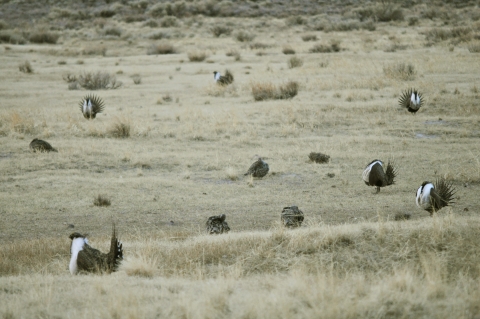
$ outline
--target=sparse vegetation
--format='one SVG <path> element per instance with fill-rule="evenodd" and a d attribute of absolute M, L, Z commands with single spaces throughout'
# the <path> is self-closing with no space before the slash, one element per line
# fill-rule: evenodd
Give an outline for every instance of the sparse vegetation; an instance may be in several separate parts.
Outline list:
<path fill-rule="evenodd" d="M 131 77 L 134 83 L 135 84 L 137 85 L 141 83 L 142 79 L 140 75 L 138 74 L 133 74 Z"/>
<path fill-rule="evenodd" d="M 106 195 L 101 195 L 101 194 L 96 197 L 95 197 L 93 202 L 95 206 L 106 207 L 111 205 L 111 201 L 110 200 Z"/>
<path fill-rule="evenodd" d="M 205 60 L 207 56 L 207 55 L 205 52 L 201 51 L 194 51 L 188 53 L 188 57 L 189 61 L 194 62 L 201 62 Z"/>
<path fill-rule="evenodd" d="M 338 52 L 341 50 L 339 41 L 333 41 L 328 45 L 322 44 L 318 44 L 312 47 L 309 51 L 311 53 L 323 53 Z"/>
<path fill-rule="evenodd" d="M 131 125 L 129 120 L 125 118 L 121 118 L 117 117 L 114 122 L 111 126 L 108 132 L 112 137 L 119 138 L 126 138 L 130 137 L 131 133 Z"/>
<path fill-rule="evenodd" d="M 19 71 L 25 73 L 33 73 L 33 68 L 28 60 L 20 64 L 19 65 Z"/>
<path fill-rule="evenodd" d="M 214 36 L 218 38 L 219 37 L 222 35 L 230 35 L 232 31 L 232 29 L 228 27 L 224 26 L 218 26 L 218 25 L 211 28 L 211 32 Z"/>
<path fill-rule="evenodd" d="M 272 99 L 290 99 L 297 95 L 299 87 L 298 83 L 293 81 L 288 81 L 290 82 L 276 86 L 274 84 L 266 82 L 264 83 L 254 83 L 251 85 L 252 93 L 255 101 L 262 101 Z"/>
<path fill-rule="evenodd" d="M 303 65 L 303 61 L 302 59 L 295 56 L 293 57 L 292 57 L 288 60 L 287 64 L 290 69 L 298 67 L 301 67 Z"/>
<path fill-rule="evenodd" d="M 290 47 L 291 46 L 287 46 L 283 48 L 282 53 L 286 55 L 288 55 L 295 54 L 295 50 Z"/>
<path fill-rule="evenodd" d="M 241 59 L 240 51 L 239 53 L 238 51 L 234 49 L 231 49 L 226 52 L 226 56 L 230 56 L 234 57 L 235 61 L 240 61 Z"/>
<path fill-rule="evenodd" d="M 175 54 L 176 52 L 175 48 L 170 44 L 168 43 L 162 43 L 160 44 L 152 44 L 147 51 L 147 55 L 151 55 L 168 54 Z"/>
<path fill-rule="evenodd" d="M 248 33 L 244 31 L 240 31 L 235 34 L 235 39 L 240 42 L 251 42 L 255 37 L 255 35 Z"/>
<path fill-rule="evenodd" d="M 31 34 L 30 34 L 28 38 L 30 42 L 35 43 L 41 44 L 45 43 L 50 44 L 56 44 L 60 36 L 57 34 L 45 31 L 37 31 Z"/>
<path fill-rule="evenodd" d="M 317 40 L 317 36 L 316 35 L 308 34 L 307 35 L 303 35 L 302 38 L 302 40 L 306 42 L 311 41 L 315 41 Z"/>
<path fill-rule="evenodd" d="M 64 75 L 64 80 L 68 83 L 72 83 L 77 82 L 83 88 L 89 90 L 99 90 L 116 89 L 122 86 L 122 82 L 116 80 L 115 76 L 105 72 L 97 71 L 99 72 L 85 72 L 81 74 L 77 77 L 70 74 Z"/>
<path fill-rule="evenodd" d="M 474 53 L 480 53 L 480 43 L 476 42 L 478 43 L 472 43 L 468 45 L 468 48 L 469 52 Z"/>
<path fill-rule="evenodd" d="M 399 62 L 401 63 L 395 63 L 386 65 L 383 67 L 383 71 L 386 76 L 390 78 L 405 81 L 410 81 L 415 79 L 416 75 L 416 73 L 415 68 L 413 64 L 409 63 Z"/>

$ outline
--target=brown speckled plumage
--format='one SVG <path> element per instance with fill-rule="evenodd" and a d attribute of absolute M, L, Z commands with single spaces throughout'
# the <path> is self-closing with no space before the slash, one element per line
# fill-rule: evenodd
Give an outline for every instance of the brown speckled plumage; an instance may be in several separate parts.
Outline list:
<path fill-rule="evenodd" d="M 281 219 L 284 226 L 290 228 L 300 227 L 304 219 L 304 215 L 302 211 L 299 210 L 297 206 L 292 206 L 288 207 L 284 207 L 281 214 Z"/>
<path fill-rule="evenodd" d="M 57 149 L 54 148 L 47 142 L 36 138 L 32 140 L 29 146 L 32 151 L 35 152 L 49 152 L 53 151 L 54 152 L 58 152 Z"/>
<path fill-rule="evenodd" d="M 230 229 L 226 221 L 225 222 L 226 217 L 225 213 L 220 215 L 214 216 L 209 217 L 206 223 L 206 228 L 208 233 L 211 234 L 217 234 L 228 233 L 229 230 L 230 232 Z"/>

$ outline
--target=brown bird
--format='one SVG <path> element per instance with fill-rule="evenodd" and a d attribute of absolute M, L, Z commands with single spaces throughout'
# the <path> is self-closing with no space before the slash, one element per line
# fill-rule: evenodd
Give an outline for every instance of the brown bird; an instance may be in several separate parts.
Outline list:
<path fill-rule="evenodd" d="M 406 91 L 405 91 L 399 99 L 399 105 L 402 107 L 407 109 L 410 113 L 415 114 L 420 108 L 423 104 L 424 100 L 421 93 L 414 89 L 410 89 Z"/>
<path fill-rule="evenodd" d="M 215 71 L 213 72 L 214 74 L 214 79 L 217 84 L 224 86 L 231 84 L 234 80 L 234 78 L 232 74 L 229 70 L 226 70 L 224 76 L 222 76 L 219 72 Z"/>
<path fill-rule="evenodd" d="M 228 233 L 229 230 L 230 232 L 230 229 L 226 221 L 225 222 L 226 216 L 225 214 L 220 214 L 222 215 L 213 216 L 209 217 L 206 223 L 206 228 L 208 233 L 211 234 L 217 234 Z"/>
<path fill-rule="evenodd" d="M 109 273 L 117 270 L 120 262 L 123 258 L 123 244 L 118 240 L 116 235 L 115 226 L 113 226 L 112 238 L 111 239 L 110 251 L 105 254 L 89 246 L 87 237 L 76 232 L 72 233 L 69 237 L 72 241 L 71 246 L 71 258 L 69 267 L 71 274 L 76 274 L 81 271 L 90 272 L 105 272 Z"/>
<path fill-rule="evenodd" d="M 397 176 L 397 172 L 395 167 L 395 163 L 389 161 L 386 168 L 386 171 L 384 171 L 384 163 L 379 160 L 375 160 L 368 164 L 363 172 L 362 176 L 364 181 L 366 185 L 371 186 L 376 186 L 376 193 L 380 192 L 380 188 L 391 185 L 395 183 L 395 177 Z"/>
<path fill-rule="evenodd" d="M 330 156 L 325 154 L 319 153 L 310 152 L 309 157 L 310 161 L 318 163 L 328 163 L 330 159 Z"/>
<path fill-rule="evenodd" d="M 49 152 L 53 151 L 54 152 L 58 152 L 58 150 L 52 147 L 48 142 L 34 138 L 29 145 L 30 149 L 34 152 L 38 152 L 36 151 L 43 152 Z"/>
<path fill-rule="evenodd" d="M 292 228 L 300 227 L 304 219 L 304 215 L 302 211 L 299 210 L 297 206 L 292 206 L 288 207 L 284 207 L 281 214 L 281 219 L 285 227 Z"/>
<path fill-rule="evenodd" d="M 417 206 L 429 212 L 431 216 L 437 211 L 444 207 L 454 203 L 453 198 L 455 193 L 455 189 L 452 184 L 448 182 L 443 178 L 436 179 L 435 186 L 433 183 L 426 181 L 418 188 L 416 195 L 416 202 Z"/>
<path fill-rule="evenodd" d="M 97 113 L 101 113 L 104 109 L 104 101 L 100 98 L 99 97 L 92 94 L 89 94 L 80 101 L 79 106 L 80 104 L 80 109 L 82 112 L 85 118 L 89 120 L 91 119 L 95 119 Z"/>
<path fill-rule="evenodd" d="M 258 157 L 258 160 L 252 164 L 248 170 L 244 175 L 252 175 L 253 177 L 257 177 L 261 178 L 268 174 L 269 169 L 269 165 L 265 162 L 263 161 L 261 157 L 256 156 L 254 157 Z"/>

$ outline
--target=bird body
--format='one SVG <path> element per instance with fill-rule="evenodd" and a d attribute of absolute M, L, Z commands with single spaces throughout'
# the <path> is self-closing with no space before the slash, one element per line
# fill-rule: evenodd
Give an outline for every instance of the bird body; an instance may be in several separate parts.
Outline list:
<path fill-rule="evenodd" d="M 229 230 L 230 232 L 230 228 L 225 220 L 226 219 L 226 215 L 224 214 L 220 214 L 222 215 L 218 215 L 209 217 L 206 223 L 206 228 L 208 233 L 211 234 L 217 234 L 228 233 Z"/>
<path fill-rule="evenodd" d="M 79 106 L 80 104 L 80 109 L 82 112 L 85 118 L 89 120 L 91 119 L 95 119 L 97 113 L 101 113 L 104 109 L 104 103 L 102 99 L 97 96 L 90 94 L 85 97 L 80 101 Z"/>
<path fill-rule="evenodd" d="M 123 258 L 123 246 L 121 242 L 119 242 L 116 236 L 115 227 L 113 227 L 113 231 L 111 241 L 110 251 L 105 254 L 94 248 L 89 245 L 87 237 L 76 232 L 71 234 L 68 238 L 72 239 L 71 248 L 71 258 L 69 266 L 70 271 L 72 275 L 79 273 L 80 271 L 91 272 L 107 272 L 109 273 L 117 270 L 120 262 Z"/>
<path fill-rule="evenodd" d="M 420 108 L 423 104 L 423 98 L 421 93 L 414 89 L 410 89 L 406 91 L 405 91 L 400 98 L 399 101 L 400 106 L 407 109 L 410 113 L 415 114 Z"/>
<path fill-rule="evenodd" d="M 269 169 L 269 165 L 265 162 L 263 161 L 261 157 L 258 157 L 258 160 L 252 164 L 248 170 L 244 175 L 252 175 L 253 177 L 257 177 L 261 178 L 268 174 Z"/>
<path fill-rule="evenodd" d="M 223 86 L 231 84 L 234 80 L 234 78 L 232 74 L 229 70 L 226 70 L 224 76 L 222 76 L 219 72 L 215 71 L 213 72 L 214 74 L 214 79 L 216 83 Z"/>
<path fill-rule="evenodd" d="M 441 178 L 436 181 L 435 186 L 433 183 L 426 181 L 418 188 L 416 195 L 416 202 L 417 206 L 427 211 L 432 215 L 435 212 L 446 206 L 448 206 L 453 203 L 453 195 L 455 194 L 455 190 L 452 185 L 453 184 L 447 182 L 444 178 Z"/>
<path fill-rule="evenodd" d="M 29 145 L 30 149 L 34 152 L 38 152 L 36 151 L 43 152 L 49 152 L 53 151 L 54 152 L 58 152 L 58 150 L 52 147 L 48 142 L 36 138 L 34 139 L 33 139 Z"/>
<path fill-rule="evenodd" d="M 385 172 L 384 169 L 384 163 L 381 161 L 376 159 L 367 165 L 363 172 L 362 177 L 366 185 L 376 187 L 376 193 L 380 192 L 380 188 L 394 184 L 397 173 L 394 162 L 388 162 Z"/>
<path fill-rule="evenodd" d="M 330 156 L 325 154 L 320 153 L 316 153 L 312 152 L 309 155 L 309 159 L 314 162 L 319 163 L 328 163 L 330 159 Z"/>
<path fill-rule="evenodd" d="M 284 226 L 290 228 L 300 227 L 304 219 L 304 215 L 302 211 L 299 210 L 297 206 L 292 206 L 288 207 L 284 207 L 281 214 L 281 220 Z"/>

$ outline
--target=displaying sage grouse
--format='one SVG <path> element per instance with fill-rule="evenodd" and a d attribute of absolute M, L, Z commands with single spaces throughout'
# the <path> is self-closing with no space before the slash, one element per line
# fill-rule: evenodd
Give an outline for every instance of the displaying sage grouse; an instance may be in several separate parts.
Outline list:
<path fill-rule="evenodd" d="M 297 206 L 292 206 L 288 207 L 284 207 L 281 214 L 281 219 L 284 226 L 290 228 L 300 227 L 304 219 L 304 215 L 302 211 L 299 210 Z"/>
<path fill-rule="evenodd" d="M 440 178 L 436 180 L 435 185 L 433 183 L 426 181 L 418 188 L 416 195 L 416 202 L 417 206 L 429 212 L 432 217 L 433 213 L 439 210 L 443 207 L 448 206 L 453 203 L 453 195 L 455 194 L 455 190 L 451 183 L 447 182 L 444 178 Z"/>
<path fill-rule="evenodd" d="M 214 216 L 209 217 L 206 223 L 206 228 L 208 233 L 211 234 L 217 234 L 228 233 L 229 230 L 230 232 L 230 229 L 226 221 L 225 222 L 226 217 L 225 213 L 220 215 Z"/>
<path fill-rule="evenodd" d="M 364 181 L 367 186 L 376 186 L 376 193 L 380 192 L 380 188 L 391 185 L 395 183 L 395 177 L 397 176 L 397 172 L 395 167 L 395 163 L 389 161 L 387 165 L 385 172 L 384 169 L 384 163 L 379 160 L 375 160 L 368 164 L 363 172 L 362 176 Z"/>
<path fill-rule="evenodd" d="M 269 165 L 265 162 L 263 161 L 261 157 L 258 157 L 258 160 L 252 164 L 248 170 L 244 175 L 251 175 L 255 177 L 261 178 L 268 174 L 269 169 Z"/>
<path fill-rule="evenodd" d="M 53 148 L 48 142 L 35 138 L 36 139 L 33 139 L 29 145 L 30 149 L 34 152 L 38 152 L 36 151 L 43 152 L 49 152 L 53 151 L 54 152 L 58 152 L 57 149 Z"/>
<path fill-rule="evenodd" d="M 214 79 L 216 83 L 223 86 L 231 84 L 234 80 L 234 78 L 230 71 L 226 69 L 224 77 L 219 72 L 215 71 L 213 72 L 214 74 Z"/>
<path fill-rule="evenodd" d="M 405 108 L 410 112 L 414 114 L 418 111 L 423 104 L 423 98 L 421 93 L 414 89 L 410 89 L 406 91 L 405 91 L 399 99 L 399 103 L 401 107 Z"/>
<path fill-rule="evenodd" d="M 311 152 L 309 155 L 310 162 L 311 161 L 318 163 L 328 163 L 330 158 L 330 156 L 325 154 L 319 153 L 317 153 Z"/>
<path fill-rule="evenodd" d="M 97 113 L 101 113 L 104 109 L 104 101 L 100 98 L 99 97 L 92 94 L 90 94 L 83 98 L 79 103 L 81 111 L 86 119 L 95 119 Z"/>
<path fill-rule="evenodd" d="M 103 253 L 89 246 L 87 237 L 76 232 L 72 233 L 69 237 L 72 241 L 71 246 L 71 258 L 69 266 L 71 274 L 76 274 L 81 271 L 90 272 L 105 272 L 109 273 L 117 270 L 120 262 L 123 258 L 123 252 L 122 243 L 117 239 L 116 234 L 115 227 L 113 227 L 110 250 L 107 254 Z"/>

